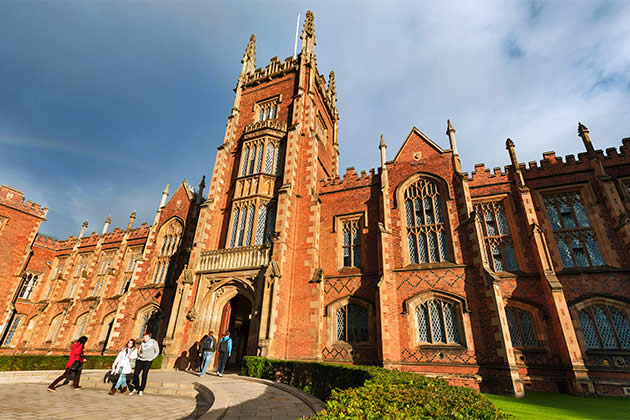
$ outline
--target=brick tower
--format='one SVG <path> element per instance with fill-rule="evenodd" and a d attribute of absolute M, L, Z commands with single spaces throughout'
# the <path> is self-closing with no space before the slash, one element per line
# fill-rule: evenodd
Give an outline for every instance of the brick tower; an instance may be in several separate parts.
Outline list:
<path fill-rule="evenodd" d="M 308 10 L 301 36 L 302 46 L 297 58 L 289 57 L 282 62 L 275 56 L 264 69 L 255 67 L 255 35 L 251 36 L 242 60 L 242 69 L 237 82 L 234 105 L 228 118 L 224 141 L 218 148 L 208 199 L 202 205 L 185 281 L 179 282 L 176 298 L 165 341 L 167 364 L 172 364 L 176 356 L 211 330 L 221 335 L 229 328 L 236 342 L 241 341 L 235 363 L 245 354 L 259 354 L 273 357 L 297 359 L 316 359 L 319 347 L 318 328 L 321 315 L 317 277 L 321 275 L 318 249 L 320 210 L 317 180 L 338 175 L 338 163 L 336 91 L 333 71 L 327 85 L 324 77 L 317 72 L 313 13 Z"/>

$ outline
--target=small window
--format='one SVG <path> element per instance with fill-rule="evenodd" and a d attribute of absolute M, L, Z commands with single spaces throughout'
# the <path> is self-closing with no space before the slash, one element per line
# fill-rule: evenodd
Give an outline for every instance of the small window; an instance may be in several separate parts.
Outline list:
<path fill-rule="evenodd" d="M 494 271 L 498 272 L 518 270 L 517 263 L 510 231 L 505 214 L 505 208 L 501 201 L 477 203 L 474 207 L 482 226 L 483 235 L 489 262 Z"/>
<path fill-rule="evenodd" d="M 532 314 L 530 312 L 517 308 L 507 306 L 505 310 L 508 322 L 508 326 L 513 347 L 538 347 L 539 345 L 536 336 Z"/>
<path fill-rule="evenodd" d="M 367 308 L 361 305 L 353 303 L 350 303 L 341 307 L 337 310 L 336 317 L 337 322 L 336 337 L 337 341 L 343 341 L 349 343 L 369 342 L 369 318 Z"/>
<path fill-rule="evenodd" d="M 361 267 L 360 229 L 359 219 L 352 220 L 346 220 L 342 222 L 342 249 L 343 267 Z"/>
<path fill-rule="evenodd" d="M 133 276 L 129 275 L 125 277 L 121 286 L 120 293 L 121 295 L 127 293 L 129 289 L 131 283 L 132 277 Z"/>
<path fill-rule="evenodd" d="M 455 304 L 443 300 L 433 299 L 423 303 L 416 308 L 416 315 L 418 340 L 420 343 L 437 344 L 461 344 L 461 336 L 459 328 L 457 309 Z"/>
<path fill-rule="evenodd" d="M 544 202 L 564 267 L 575 267 L 598 266 L 605 265 L 595 235 L 586 212 L 582 197 L 579 192 L 566 192 L 564 193 L 544 196 Z"/>
<path fill-rule="evenodd" d="M 31 273 L 27 273 L 23 278 L 20 290 L 18 294 L 18 299 L 26 299 L 24 300 L 30 299 L 32 293 L 38 281 L 38 276 Z"/>
<path fill-rule="evenodd" d="M 630 349 L 630 326 L 626 312 L 618 307 L 602 304 L 595 304 L 578 311 L 579 320 L 586 343 L 587 349 Z"/>
<path fill-rule="evenodd" d="M 54 342 L 61 327 L 62 321 L 62 314 L 59 314 L 52 320 L 50 326 L 46 342 Z"/>
<path fill-rule="evenodd" d="M 277 97 L 276 99 L 258 104 L 258 121 L 264 121 L 277 118 L 278 110 L 278 105 L 279 101 Z"/>
<path fill-rule="evenodd" d="M 3 346 L 8 346 L 15 345 L 15 343 L 13 343 L 15 335 L 23 319 L 23 316 L 15 316 L 8 330 L 8 332 L 4 341 Z"/>

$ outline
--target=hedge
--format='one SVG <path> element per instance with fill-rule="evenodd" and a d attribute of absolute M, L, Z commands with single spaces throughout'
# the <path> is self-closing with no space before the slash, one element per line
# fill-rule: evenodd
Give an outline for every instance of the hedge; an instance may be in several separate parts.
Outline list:
<path fill-rule="evenodd" d="M 18 355 L 12 356 L 4 355 L 0 355 L 0 371 L 17 371 L 40 370 L 64 370 L 69 356 L 30 355 Z M 88 355 L 84 357 L 88 360 L 84 364 L 83 369 L 107 369 L 111 368 L 116 356 L 92 356 Z M 154 361 L 151 367 L 153 369 L 159 369 L 162 364 L 163 356 L 160 354 Z"/>
<path fill-rule="evenodd" d="M 242 362 L 242 375 L 268 379 L 287 384 L 303 390 L 325 401 L 325 410 L 315 415 L 313 419 L 359 418 L 364 419 L 411 419 L 424 418 L 447 419 L 506 419 L 509 417 L 499 410 L 484 396 L 478 392 L 468 388 L 452 386 L 442 379 L 429 378 L 413 373 L 368 366 L 356 366 L 322 363 L 276 360 L 266 359 L 261 357 L 245 356 Z"/>

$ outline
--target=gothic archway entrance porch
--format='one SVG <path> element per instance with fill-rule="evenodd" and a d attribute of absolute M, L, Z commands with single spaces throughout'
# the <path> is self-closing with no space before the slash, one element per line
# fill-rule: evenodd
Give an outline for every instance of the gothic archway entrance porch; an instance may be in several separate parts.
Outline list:
<path fill-rule="evenodd" d="M 232 339 L 232 354 L 228 362 L 228 367 L 234 369 L 239 367 L 243 356 L 248 355 L 253 355 L 255 352 L 255 345 L 252 349 L 250 333 L 253 332 L 251 328 L 252 314 L 252 305 L 249 299 L 240 294 L 237 294 L 226 302 L 221 312 L 222 314 L 221 318 L 218 339 L 222 338 L 226 331 L 230 331 L 230 335 Z M 215 358 L 214 364 L 216 369 L 218 363 L 218 358 Z"/>

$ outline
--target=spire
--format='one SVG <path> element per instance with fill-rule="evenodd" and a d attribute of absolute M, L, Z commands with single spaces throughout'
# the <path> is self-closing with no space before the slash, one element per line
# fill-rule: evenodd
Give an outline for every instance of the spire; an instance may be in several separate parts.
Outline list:
<path fill-rule="evenodd" d="M 127 228 L 127 231 L 131 230 L 133 223 L 136 217 L 136 210 L 135 210 L 131 213 L 129 221 Z"/>
<path fill-rule="evenodd" d="M 455 135 L 454 135 L 456 131 L 453 127 L 450 120 L 451 119 L 447 120 L 447 128 L 446 133 L 449 138 L 450 144 L 450 146 L 452 150 L 454 155 L 458 155 L 457 147 L 455 137 Z"/>
<path fill-rule="evenodd" d="M 589 154 L 589 155 L 593 156 L 595 155 L 595 151 L 590 138 L 588 128 L 580 122 L 578 122 L 578 133 L 579 137 L 581 137 L 586 149 Z"/>
<path fill-rule="evenodd" d="M 166 204 L 167 199 L 168 195 L 169 188 L 169 184 L 167 184 L 162 194 L 162 198 L 160 204 L 160 209 L 164 207 Z"/>
<path fill-rule="evenodd" d="M 334 106 L 337 100 L 336 94 L 336 90 L 335 75 L 334 71 L 331 71 L 329 75 L 329 81 L 327 91 L 327 95 L 332 105 Z"/>
<path fill-rule="evenodd" d="M 204 188 L 205 188 L 205 174 L 202 178 L 200 183 L 199 186 L 198 194 L 196 200 L 197 204 L 200 204 L 201 202 L 202 197 Z"/>
<path fill-rule="evenodd" d="M 111 216 L 108 216 L 105 221 L 105 223 L 102 231 L 102 235 L 104 235 L 106 234 L 108 229 L 111 222 Z"/>
<path fill-rule="evenodd" d="M 309 57 L 314 53 L 315 38 L 314 31 L 314 13 L 310 10 L 306 12 L 306 16 L 301 37 L 302 41 L 302 54 L 304 58 Z"/>
<path fill-rule="evenodd" d="M 524 187 L 525 185 L 524 180 L 521 169 L 516 156 L 514 142 L 510 138 L 506 138 L 506 150 L 508 150 L 513 170 L 514 170 L 516 180 L 519 187 Z"/>
<path fill-rule="evenodd" d="M 83 236 L 88 226 L 88 221 L 87 219 L 83 222 L 82 227 L 78 237 L 80 240 Z"/>
<path fill-rule="evenodd" d="M 381 166 L 383 173 L 385 173 L 387 169 L 386 168 L 386 150 L 387 146 L 385 142 L 383 134 L 381 134 L 380 139 L 379 148 L 380 150 Z"/>
<path fill-rule="evenodd" d="M 250 38 L 243 57 L 241 61 L 243 65 L 241 74 L 246 74 L 255 71 L 255 48 L 256 50 L 255 44 L 256 38 L 255 34 L 251 34 Z"/>

